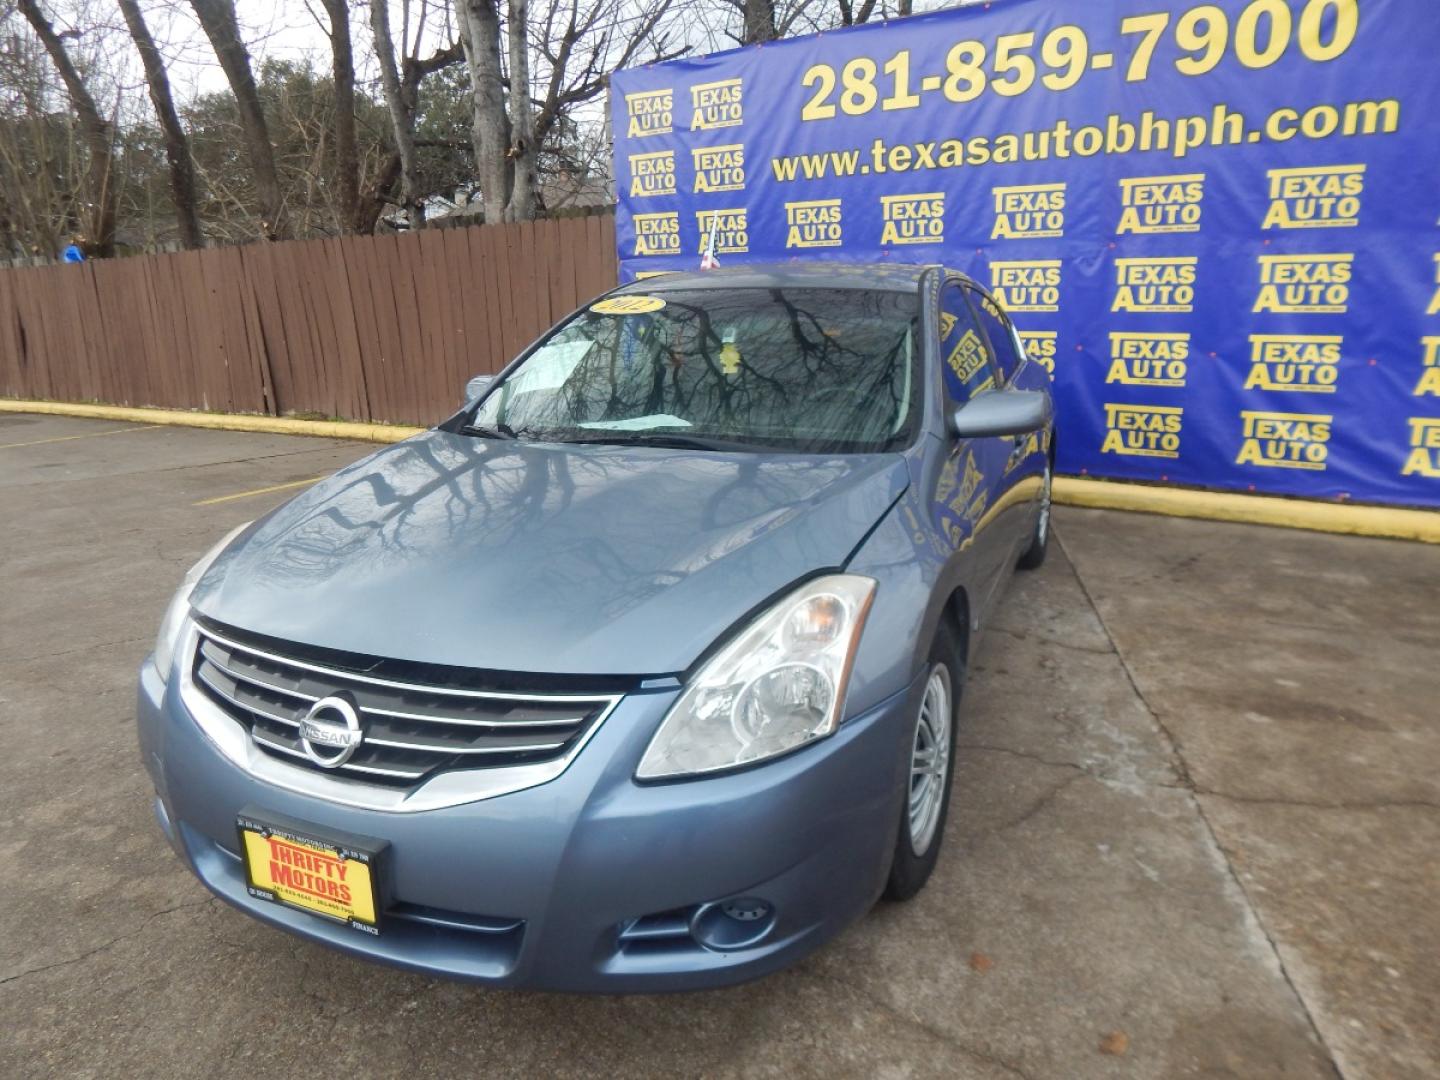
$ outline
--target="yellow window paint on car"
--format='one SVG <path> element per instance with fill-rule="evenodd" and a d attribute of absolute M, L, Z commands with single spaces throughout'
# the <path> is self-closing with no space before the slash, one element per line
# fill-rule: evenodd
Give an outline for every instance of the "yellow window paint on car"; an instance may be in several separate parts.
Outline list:
<path fill-rule="evenodd" d="M 643 314 L 657 311 L 665 307 L 665 301 L 659 297 L 644 295 L 628 295 L 604 299 L 591 305 L 589 310 L 598 314 L 617 315 L 630 315 Z"/>
<path fill-rule="evenodd" d="M 733 342 L 727 342 L 723 345 L 720 355 L 724 375 L 733 375 L 738 372 L 741 362 L 741 354 Z"/>

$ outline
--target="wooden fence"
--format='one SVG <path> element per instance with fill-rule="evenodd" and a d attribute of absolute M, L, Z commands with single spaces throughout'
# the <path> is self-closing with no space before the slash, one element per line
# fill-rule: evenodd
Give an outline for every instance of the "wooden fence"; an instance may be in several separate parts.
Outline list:
<path fill-rule="evenodd" d="M 617 281 L 613 215 L 599 215 L 521 224 L 426 230 L 414 235 L 341 238 L 236 247 L 47 267 L 0 269 L 0 396 L 286 415 L 307 414 L 407 423 L 432 423 L 456 408 L 465 379 L 496 371 L 542 330 Z"/>

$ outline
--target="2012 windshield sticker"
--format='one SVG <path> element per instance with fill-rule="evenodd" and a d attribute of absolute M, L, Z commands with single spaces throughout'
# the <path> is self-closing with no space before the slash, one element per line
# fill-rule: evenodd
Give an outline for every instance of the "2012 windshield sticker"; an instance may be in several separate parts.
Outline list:
<path fill-rule="evenodd" d="M 625 295 L 603 299 L 590 305 L 589 310 L 597 314 L 610 315 L 632 315 L 649 313 L 663 309 L 666 305 L 662 298 L 651 295 Z"/>

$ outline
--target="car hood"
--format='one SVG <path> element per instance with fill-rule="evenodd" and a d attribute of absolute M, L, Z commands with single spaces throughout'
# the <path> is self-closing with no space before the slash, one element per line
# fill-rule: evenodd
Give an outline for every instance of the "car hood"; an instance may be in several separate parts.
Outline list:
<path fill-rule="evenodd" d="M 907 469 L 899 454 L 812 456 L 546 444 L 474 438 L 433 431 L 382 450 L 321 482 L 262 521 L 214 563 L 190 598 L 199 613 L 238 628 L 290 641 L 378 656 L 502 671 L 601 674 L 658 674 L 683 671 L 734 622 L 787 585 L 815 571 L 839 567 L 907 486 Z"/>

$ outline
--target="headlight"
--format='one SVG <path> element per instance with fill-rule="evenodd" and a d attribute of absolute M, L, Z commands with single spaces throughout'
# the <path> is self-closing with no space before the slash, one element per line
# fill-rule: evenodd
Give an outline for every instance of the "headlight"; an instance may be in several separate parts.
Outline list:
<path fill-rule="evenodd" d="M 851 575 L 832 575 L 808 582 L 748 625 L 692 678 L 654 736 L 636 773 L 639 779 L 654 779 L 725 770 L 774 756 L 833 732 L 840 723 L 850 669 L 876 585 L 872 579 Z"/>
<path fill-rule="evenodd" d="M 246 522 L 232 530 L 193 565 L 185 575 L 180 586 L 172 598 L 164 616 L 158 633 L 154 650 L 154 661 L 163 681 L 168 681 L 174 657 L 174 652 L 189 611 L 189 598 L 196 584 L 216 558 L 220 555 L 234 538 L 251 523 Z"/>

